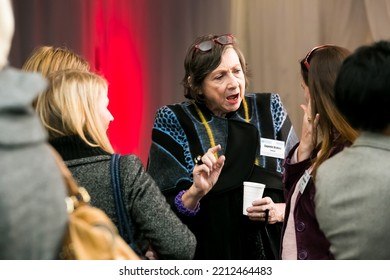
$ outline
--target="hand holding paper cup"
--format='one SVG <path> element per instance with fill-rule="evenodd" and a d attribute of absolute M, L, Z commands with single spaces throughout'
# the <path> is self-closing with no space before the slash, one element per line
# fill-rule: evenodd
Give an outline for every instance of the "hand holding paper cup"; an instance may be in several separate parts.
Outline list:
<path fill-rule="evenodd" d="M 257 199 L 262 198 L 265 186 L 265 185 L 260 183 L 254 182 L 247 182 L 247 181 L 243 183 L 244 187 L 243 196 L 243 214 L 246 215 L 248 214 L 246 210 L 247 208 L 252 206 L 252 202 Z"/>

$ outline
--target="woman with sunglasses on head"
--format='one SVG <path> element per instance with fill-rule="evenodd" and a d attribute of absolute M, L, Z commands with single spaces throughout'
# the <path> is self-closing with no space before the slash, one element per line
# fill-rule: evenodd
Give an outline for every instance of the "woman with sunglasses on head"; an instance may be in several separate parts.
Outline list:
<path fill-rule="evenodd" d="M 329 250 L 330 244 L 319 227 L 315 214 L 314 196 L 315 192 L 315 180 L 318 167 L 326 160 L 342 150 L 345 146 L 349 146 L 357 138 L 357 133 L 348 123 L 336 107 L 334 101 L 334 86 L 338 72 L 344 60 L 351 53 L 347 49 L 332 45 L 322 45 L 312 49 L 300 63 L 302 80 L 301 85 L 303 89 L 305 104 L 300 105 L 304 112 L 300 142 L 292 149 L 285 160 L 283 180 L 285 186 L 286 200 L 286 208 L 282 242 L 281 259 L 334 259 Z"/>
<path fill-rule="evenodd" d="M 198 239 L 195 259 L 273 259 L 278 257 L 281 229 L 285 207 L 281 177 L 282 169 L 282 161 L 289 150 L 298 141 L 288 116 L 278 95 L 269 93 L 258 94 L 245 92 L 248 84 L 247 78 L 247 65 L 233 35 L 227 34 L 218 36 L 210 35 L 198 37 L 189 47 L 184 61 L 185 73 L 182 83 L 187 101 L 180 103 L 161 107 L 157 112 L 152 133 L 152 142 L 148 163 L 148 171 L 156 181 L 178 215 L 189 227 Z M 252 181 L 266 184 L 264 195 L 253 202 L 253 207 L 247 208 L 247 215 L 243 215 L 243 181 Z M 265 220 L 268 212 L 267 227 Z"/>

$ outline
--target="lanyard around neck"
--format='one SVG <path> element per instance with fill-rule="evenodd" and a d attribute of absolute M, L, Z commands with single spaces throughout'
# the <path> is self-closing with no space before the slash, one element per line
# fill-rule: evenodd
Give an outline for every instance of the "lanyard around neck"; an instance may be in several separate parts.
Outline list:
<path fill-rule="evenodd" d="M 216 145 L 215 143 L 215 139 L 212 131 L 204 115 L 200 109 L 195 102 L 193 104 L 202 123 L 205 128 L 209 139 L 210 147 L 214 147 Z M 245 98 L 242 100 L 243 104 L 245 119 L 246 122 L 249 123 L 249 117 L 248 106 L 246 101 Z"/>

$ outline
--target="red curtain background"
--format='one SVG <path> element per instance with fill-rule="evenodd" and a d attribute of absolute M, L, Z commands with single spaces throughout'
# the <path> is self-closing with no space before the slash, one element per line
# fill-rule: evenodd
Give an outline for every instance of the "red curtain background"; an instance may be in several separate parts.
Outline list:
<path fill-rule="evenodd" d="M 141 37 L 144 31 L 142 21 L 139 17 L 144 9 L 145 1 L 129 1 L 123 0 L 109 1 L 100 0 L 94 1 L 90 5 L 83 3 L 88 7 L 83 9 L 92 11 L 92 16 L 87 28 L 84 29 L 83 34 L 93 33 L 93 40 L 84 35 L 83 49 L 83 53 L 93 54 L 94 67 L 107 78 L 110 84 L 109 89 L 110 107 L 115 119 L 109 129 L 109 135 L 115 149 L 119 152 L 140 154 L 139 146 L 140 138 L 138 137 L 141 130 L 143 106 L 145 93 L 143 77 L 146 72 L 144 68 L 146 64 L 140 63 L 148 57 L 143 52 Z M 133 11 L 129 17 L 128 11 Z M 90 42 L 95 42 L 91 47 Z"/>
<path fill-rule="evenodd" d="M 14 1 L 14 8 L 16 23 L 16 32 L 11 57 L 11 64 L 18 67 L 22 65 L 24 60 L 35 47 L 44 44 L 67 47 L 84 56 L 90 63 L 92 69 L 106 77 L 109 82 L 109 94 L 110 102 L 109 107 L 115 119 L 109 129 L 108 133 L 112 143 L 117 152 L 139 154 L 146 163 L 146 150 L 141 152 L 140 148 L 141 134 L 144 116 L 143 116 L 145 97 L 144 75 L 146 71 L 148 57 L 144 47 L 147 22 L 145 22 L 144 12 L 147 8 L 147 1 L 137 0 L 128 1 L 122 0 L 108 1 L 104 0 L 82 1 L 54 1 L 42 0 L 22 1 Z"/>

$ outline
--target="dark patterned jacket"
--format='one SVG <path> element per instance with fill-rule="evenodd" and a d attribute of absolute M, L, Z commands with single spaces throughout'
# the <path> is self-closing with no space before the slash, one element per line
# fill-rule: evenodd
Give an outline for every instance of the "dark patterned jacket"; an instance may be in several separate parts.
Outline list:
<path fill-rule="evenodd" d="M 281 225 L 269 225 L 265 231 L 264 224 L 250 221 L 247 217 L 242 214 L 243 200 L 243 181 L 257 181 L 267 184 L 265 195 L 271 197 L 276 202 L 284 202 L 281 179 L 283 155 L 278 159 L 262 155 L 260 145 L 261 138 L 275 139 L 285 142 L 286 153 L 297 141 L 296 135 L 278 94 L 248 94 L 237 111 L 229 114 L 224 118 L 215 116 L 202 104 L 195 104 L 190 101 L 162 107 L 157 112 L 152 133 L 152 143 L 148 163 L 148 171 L 160 187 L 175 211 L 174 198 L 181 190 L 188 189 L 192 184 L 192 171 L 194 167 L 193 158 L 204 153 L 214 144 L 221 144 L 222 149 L 221 154 L 226 155 L 226 161 L 219 179 L 215 186 L 200 202 L 200 210 L 195 217 L 187 217 L 178 213 L 179 217 L 186 223 L 195 234 L 198 242 L 195 259 L 252 259 L 275 258 L 279 246 Z"/>

